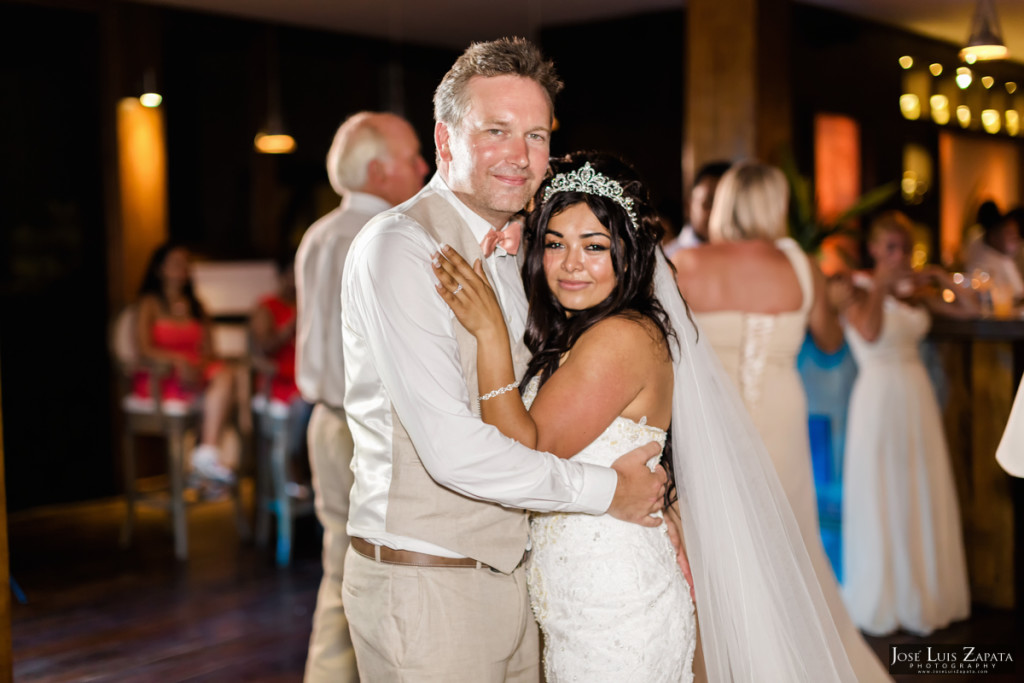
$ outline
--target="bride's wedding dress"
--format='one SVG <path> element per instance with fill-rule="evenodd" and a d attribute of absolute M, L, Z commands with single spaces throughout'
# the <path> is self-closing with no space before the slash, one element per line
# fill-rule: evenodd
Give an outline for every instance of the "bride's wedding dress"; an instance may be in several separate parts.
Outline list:
<path fill-rule="evenodd" d="M 656 528 L 643 527 L 603 515 L 550 513 L 533 515 L 531 523 L 532 550 L 527 573 L 533 610 L 545 637 L 544 667 L 548 683 L 565 681 L 663 683 L 692 682 L 692 663 L 696 643 L 694 609 L 685 579 L 676 564 L 675 553 L 664 524 Z M 664 446 L 666 431 L 618 416 L 598 438 L 572 459 L 609 467 L 621 454 L 655 440 Z M 536 396 L 538 381 L 533 379 L 523 395 L 528 407 Z"/>
<path fill-rule="evenodd" d="M 688 555 L 701 617 L 702 652 L 709 679 L 715 683 L 777 681 L 791 683 L 856 682 L 791 509 L 767 451 L 734 386 L 686 308 L 666 259 L 657 265 L 655 292 L 670 319 L 673 337 L 672 459 Z M 620 522 L 607 516 L 544 515 L 532 523 L 532 550 L 528 572 L 535 612 L 546 637 L 545 666 L 548 683 L 567 681 L 690 681 L 695 644 L 694 608 L 665 531 Z M 664 444 L 665 432 L 619 417 L 592 444 L 574 457 L 607 465 L 629 450 L 655 439 Z M 529 405 L 538 390 L 534 384 L 523 393 Z"/>

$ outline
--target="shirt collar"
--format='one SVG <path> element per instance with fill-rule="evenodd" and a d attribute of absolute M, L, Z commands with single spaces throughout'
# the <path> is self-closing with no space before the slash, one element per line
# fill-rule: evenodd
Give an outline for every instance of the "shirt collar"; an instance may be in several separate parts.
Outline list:
<path fill-rule="evenodd" d="M 375 195 L 357 191 L 348 191 L 342 200 L 341 205 L 342 210 L 351 210 L 372 215 L 376 215 L 393 207 L 389 202 Z"/>
<path fill-rule="evenodd" d="M 476 241 L 481 242 L 485 235 L 495 227 L 476 213 L 460 200 L 450 188 L 439 173 L 435 173 L 428 184 L 430 189 L 445 197 L 467 223 Z M 496 250 L 500 249 L 504 252 L 499 245 Z"/>

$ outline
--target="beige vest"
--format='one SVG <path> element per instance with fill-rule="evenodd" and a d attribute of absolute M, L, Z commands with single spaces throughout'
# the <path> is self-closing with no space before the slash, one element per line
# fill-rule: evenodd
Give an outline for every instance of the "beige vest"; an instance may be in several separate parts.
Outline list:
<path fill-rule="evenodd" d="M 438 485 L 426 471 L 403 425 L 392 407 L 393 472 L 388 497 L 386 528 L 388 532 L 429 542 L 484 563 L 509 574 L 520 561 L 525 550 L 528 534 L 527 512 L 469 498 Z M 445 199 L 437 195 L 428 195 L 406 209 L 403 214 L 417 222 L 436 242 L 450 244 L 470 263 L 484 255 L 465 221 Z M 455 320 L 455 334 L 473 413 L 479 415 L 476 400 L 479 395 L 476 366 L 476 339 Z M 510 339 L 516 376 L 521 378 L 530 357 L 521 339 Z"/>

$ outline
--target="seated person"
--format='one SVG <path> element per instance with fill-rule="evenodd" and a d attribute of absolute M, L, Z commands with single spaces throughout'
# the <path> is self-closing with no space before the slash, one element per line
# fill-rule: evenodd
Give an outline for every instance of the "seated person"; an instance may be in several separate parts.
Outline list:
<path fill-rule="evenodd" d="M 218 445 L 227 419 L 236 404 L 237 377 L 229 366 L 212 358 L 211 327 L 202 305 L 194 294 L 190 272 L 190 255 L 185 247 L 170 242 L 158 248 L 151 257 L 140 291 L 136 325 L 136 338 L 139 355 L 146 362 L 170 365 L 170 371 L 161 381 L 161 399 L 166 402 L 190 402 L 203 395 L 203 416 L 199 443 L 192 453 L 191 462 L 194 474 L 209 483 L 232 484 L 235 479 L 234 466 L 227 462 Z M 150 398 L 150 373 L 141 369 L 134 377 L 134 393 L 143 398 Z"/>
<path fill-rule="evenodd" d="M 993 286 L 1006 288 L 1011 292 L 1014 301 L 1020 301 L 1024 296 L 1024 280 L 1014 260 L 1021 246 L 1020 224 L 1014 211 L 1002 215 L 989 225 L 985 226 L 981 238 L 970 246 L 967 256 L 966 268 L 967 272 L 980 271 L 987 272 L 992 279 Z"/>
<path fill-rule="evenodd" d="M 304 453 L 306 429 L 310 418 L 313 406 L 302 399 L 295 381 L 296 337 L 296 292 L 293 253 L 278 261 L 279 271 L 279 288 L 277 292 L 266 296 L 260 300 L 250 319 L 250 327 L 255 353 L 274 367 L 269 377 L 269 399 L 288 406 L 289 413 L 287 451 L 293 460 L 306 461 L 300 456 Z M 293 472 L 292 480 L 308 478 Z M 257 386 L 257 391 L 264 391 L 266 386 Z M 296 489 L 297 495 L 302 493 L 301 489 Z"/>

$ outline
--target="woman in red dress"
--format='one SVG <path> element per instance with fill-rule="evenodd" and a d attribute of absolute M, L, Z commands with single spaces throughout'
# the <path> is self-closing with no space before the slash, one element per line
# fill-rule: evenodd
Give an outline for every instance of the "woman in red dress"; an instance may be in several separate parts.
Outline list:
<path fill-rule="evenodd" d="M 221 362 L 213 362 L 210 323 L 193 290 L 190 272 L 190 254 L 183 246 L 168 243 L 158 248 L 152 256 L 142 284 L 138 306 L 136 334 L 138 352 L 145 361 L 169 365 L 172 369 L 161 381 L 162 400 L 170 407 L 176 402 L 188 403 L 202 396 L 203 418 L 199 442 L 192 454 L 191 461 L 194 472 L 202 478 L 224 484 L 234 483 L 235 477 L 234 466 L 226 461 L 218 445 L 225 424 L 236 402 L 236 378 L 230 367 Z M 134 390 L 139 397 L 148 398 L 150 394 L 149 372 L 141 370 L 135 377 Z"/>

